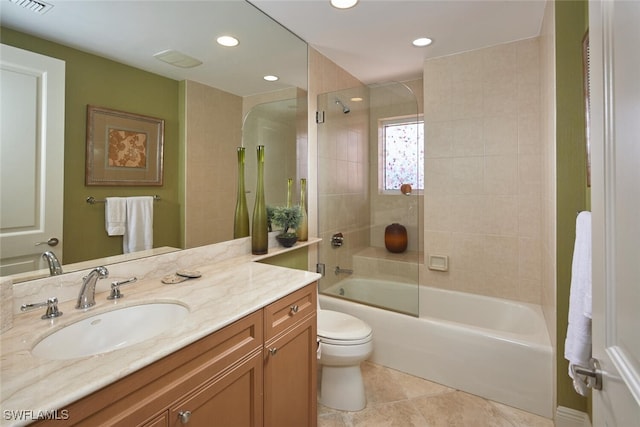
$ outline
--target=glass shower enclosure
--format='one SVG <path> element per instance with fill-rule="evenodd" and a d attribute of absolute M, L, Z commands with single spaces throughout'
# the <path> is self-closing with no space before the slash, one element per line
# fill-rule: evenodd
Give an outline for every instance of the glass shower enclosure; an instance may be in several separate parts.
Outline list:
<path fill-rule="evenodd" d="M 318 253 L 318 264 L 325 271 L 318 288 L 323 294 L 418 317 L 418 288 L 419 266 L 422 260 L 422 226 L 424 145 L 422 120 L 416 97 L 407 85 L 400 83 L 391 83 L 357 87 L 318 95 L 318 234 L 322 239 Z"/>

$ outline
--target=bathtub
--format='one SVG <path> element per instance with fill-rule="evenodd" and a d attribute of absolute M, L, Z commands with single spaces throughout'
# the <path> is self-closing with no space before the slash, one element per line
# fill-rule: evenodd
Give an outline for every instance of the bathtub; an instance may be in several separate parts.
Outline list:
<path fill-rule="evenodd" d="M 423 286 L 419 286 L 419 298 L 416 298 L 416 285 L 375 280 L 350 278 L 337 283 L 321 293 L 319 299 L 321 308 L 348 313 L 366 321 L 374 330 L 372 362 L 539 415 L 552 419 L 553 409 L 553 353 L 541 308 L 535 305 Z M 351 298 L 377 294 L 373 289 L 380 286 L 385 298 L 369 297 L 369 305 L 360 304 L 346 299 L 339 294 Z M 411 301 L 419 301 L 419 316 L 415 317 L 402 313 L 418 312 Z M 391 302 L 393 311 L 378 308 L 381 302 Z"/>

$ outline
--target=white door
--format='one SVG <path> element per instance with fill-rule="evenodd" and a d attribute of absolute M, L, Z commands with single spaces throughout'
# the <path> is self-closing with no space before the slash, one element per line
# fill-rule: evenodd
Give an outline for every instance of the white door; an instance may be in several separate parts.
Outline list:
<path fill-rule="evenodd" d="M 593 248 L 593 356 L 600 362 L 603 379 L 602 390 L 593 392 L 593 423 L 595 427 L 640 427 L 640 2 L 634 1 L 590 1 L 589 10 L 590 21 L 591 101 Z"/>
<path fill-rule="evenodd" d="M 43 251 L 52 250 L 62 263 L 62 216 L 63 196 L 65 65 L 63 61 L 4 45 L 0 45 L 0 272 L 0 276 L 35 270 L 47 267 L 41 257 Z"/>

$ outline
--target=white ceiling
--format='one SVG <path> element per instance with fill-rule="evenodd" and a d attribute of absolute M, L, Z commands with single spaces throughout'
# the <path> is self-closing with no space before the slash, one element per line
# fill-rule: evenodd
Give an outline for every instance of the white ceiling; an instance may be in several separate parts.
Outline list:
<path fill-rule="evenodd" d="M 242 96 L 258 93 L 273 91 L 292 86 L 306 88 L 307 80 L 307 45 L 244 0 L 207 0 L 203 1 L 165 0 L 42 0 L 53 5 L 45 14 L 38 14 L 5 0 L 0 0 L 0 25 L 13 29 L 177 80 L 192 80 Z M 153 54 L 169 49 L 178 50 L 203 62 L 202 66 L 186 69 L 173 66 L 154 59 Z M 240 45 L 232 49 L 219 46 L 215 41 L 221 34 L 232 34 L 240 40 Z M 269 74 L 279 75 L 280 81 L 273 83 L 265 82 L 262 77 Z"/>
<path fill-rule="evenodd" d="M 97 0 L 44 0 L 55 6 L 44 15 L 38 15 L 20 8 L 6 0 L 0 0 L 0 23 L 5 26 L 179 80 L 192 79 L 242 96 L 292 85 L 306 87 L 300 68 L 307 64 L 293 53 L 300 49 L 300 42 L 281 29 L 264 30 L 266 17 L 240 17 L 244 10 L 254 8 L 241 0 L 170 1 L 166 0 L 111 1 Z M 307 42 L 313 47 L 365 83 L 407 80 L 421 76 L 424 59 L 446 55 L 536 36 L 540 30 L 545 0 L 412 0 L 363 0 L 353 9 L 338 10 L 331 7 L 328 0 L 250 0 L 253 4 Z M 172 67 L 153 58 L 153 54 L 169 48 L 180 50 L 203 61 L 203 66 L 187 69 Z M 241 35 L 242 60 L 229 56 L 228 51 L 211 42 L 223 30 Z M 256 71 L 260 75 L 276 73 L 282 77 L 281 81 L 265 88 L 265 83 L 255 78 Z M 422 36 L 431 37 L 435 42 L 425 49 L 411 46 L 412 39 Z M 281 47 L 278 54 L 269 53 L 269 46 Z M 250 44 L 258 50 L 249 52 Z"/>
<path fill-rule="evenodd" d="M 317 50 L 365 83 L 380 83 L 392 80 L 400 81 L 421 76 L 424 59 L 443 56 L 528 38 L 539 35 L 546 0 L 361 0 L 355 7 L 341 11 L 330 6 L 329 0 L 249 0 L 256 6 L 299 36 Z M 435 41 L 431 46 L 420 48 L 413 47 L 410 42 L 419 37 L 428 37 Z"/>

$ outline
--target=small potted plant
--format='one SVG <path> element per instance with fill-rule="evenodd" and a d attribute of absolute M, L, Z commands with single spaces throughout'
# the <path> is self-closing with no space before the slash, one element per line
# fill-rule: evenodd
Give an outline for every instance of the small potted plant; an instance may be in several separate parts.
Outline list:
<path fill-rule="evenodd" d="M 281 228 L 282 232 L 275 237 L 281 245 L 285 247 L 291 247 L 296 242 L 298 237 L 295 232 L 289 230 L 295 230 L 299 227 L 302 216 L 301 211 L 299 206 L 288 207 L 282 206 L 278 206 L 272 208 L 272 224 L 277 228 Z"/>

